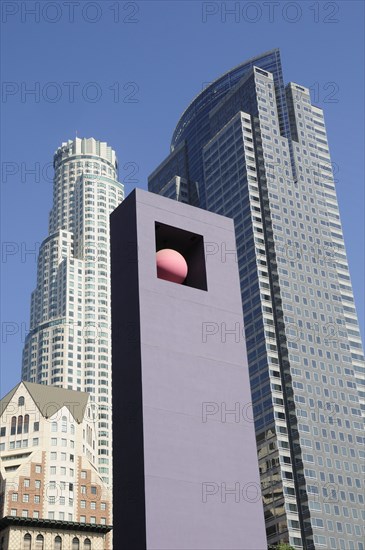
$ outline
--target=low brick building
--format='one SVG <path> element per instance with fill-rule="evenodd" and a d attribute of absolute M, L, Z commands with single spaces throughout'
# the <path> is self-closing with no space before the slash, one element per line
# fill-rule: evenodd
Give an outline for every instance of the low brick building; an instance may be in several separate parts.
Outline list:
<path fill-rule="evenodd" d="M 0 550 L 109 550 L 111 546 L 111 495 L 97 472 L 96 442 L 97 412 L 87 393 L 22 381 L 0 401 Z"/>

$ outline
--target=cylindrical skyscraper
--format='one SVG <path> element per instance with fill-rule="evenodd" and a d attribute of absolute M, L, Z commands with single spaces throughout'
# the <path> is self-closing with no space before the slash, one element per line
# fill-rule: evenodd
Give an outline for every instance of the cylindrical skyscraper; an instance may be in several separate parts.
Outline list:
<path fill-rule="evenodd" d="M 54 157 L 54 176 L 53 203 L 49 219 L 49 234 L 40 247 L 38 262 L 37 284 L 31 298 L 30 330 L 25 343 L 23 355 L 22 378 L 29 381 L 89 392 L 95 405 L 98 439 L 98 470 L 105 483 L 111 485 L 112 466 L 111 461 L 111 343 L 109 214 L 124 199 L 123 185 L 117 181 L 117 159 L 114 150 L 105 143 L 92 138 L 84 139 L 77 138 L 64 143 L 57 150 Z"/>

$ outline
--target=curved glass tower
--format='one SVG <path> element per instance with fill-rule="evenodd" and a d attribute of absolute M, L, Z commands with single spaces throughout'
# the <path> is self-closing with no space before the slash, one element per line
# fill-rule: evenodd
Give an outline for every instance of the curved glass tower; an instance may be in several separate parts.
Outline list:
<path fill-rule="evenodd" d="M 205 209 L 206 205 L 205 187 L 202 185 L 203 175 L 202 148 L 212 135 L 210 124 L 210 113 L 227 95 L 234 86 L 256 65 L 273 73 L 276 84 L 279 122 L 284 134 L 288 135 L 288 119 L 285 107 L 285 95 L 279 50 L 275 49 L 244 62 L 217 79 L 200 92 L 185 110 L 177 124 L 172 137 L 170 149 L 173 154 L 174 164 L 178 163 L 179 172 L 174 173 L 171 169 L 171 160 L 165 168 L 161 181 L 161 170 L 158 169 L 149 177 L 149 189 L 154 192 L 159 192 L 157 187 L 169 177 L 177 175 L 187 177 L 187 170 L 182 167 L 183 162 L 182 157 L 189 163 L 189 177 L 191 182 L 198 183 L 199 201 L 199 205 Z M 190 202 L 197 204 L 191 197 Z M 194 187 L 190 193 L 195 191 Z M 156 182 L 155 172 L 157 177 Z"/>
<path fill-rule="evenodd" d="M 98 430 L 97 468 L 106 484 L 111 485 L 112 464 L 111 403 L 111 343 L 109 214 L 123 199 L 123 185 L 117 181 L 118 164 L 114 150 L 105 143 L 92 139 L 75 138 L 58 148 L 54 156 L 54 170 L 53 204 L 49 218 L 49 235 L 41 244 L 38 261 L 37 284 L 31 298 L 30 330 L 25 343 L 23 355 L 22 376 L 24 380 L 89 392 L 95 409 L 95 418 Z"/>
<path fill-rule="evenodd" d="M 182 115 L 173 134 L 170 154 L 149 177 L 149 190 L 234 218 L 235 224 L 246 341 L 268 544 L 286 541 L 297 548 L 363 549 L 364 498 L 361 487 L 361 476 L 365 471 L 365 440 L 363 433 L 365 406 L 365 376 L 364 359 L 343 237 L 323 111 L 312 104 L 308 88 L 292 83 L 284 87 L 279 51 L 275 49 L 241 64 L 213 82 L 195 98 Z M 215 337 L 231 337 L 218 331 Z"/>

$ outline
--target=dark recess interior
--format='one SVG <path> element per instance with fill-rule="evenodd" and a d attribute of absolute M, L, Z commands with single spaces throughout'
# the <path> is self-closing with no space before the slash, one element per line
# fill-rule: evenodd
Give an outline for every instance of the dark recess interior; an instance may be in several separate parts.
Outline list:
<path fill-rule="evenodd" d="M 205 263 L 204 244 L 203 236 L 178 228 L 164 224 L 159 222 L 155 222 L 156 252 L 162 249 L 169 248 L 173 249 L 182 254 L 187 262 L 188 266 L 188 274 L 183 284 L 185 286 L 191 287 L 207 291 L 206 267 Z"/>

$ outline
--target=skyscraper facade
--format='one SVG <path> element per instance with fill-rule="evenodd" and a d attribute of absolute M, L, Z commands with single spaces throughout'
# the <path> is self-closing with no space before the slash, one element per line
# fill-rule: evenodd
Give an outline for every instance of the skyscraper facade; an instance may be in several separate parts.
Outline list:
<path fill-rule="evenodd" d="M 149 190 L 164 195 L 174 177 L 184 177 L 188 191 L 178 199 L 190 202 L 189 189 L 198 190 L 198 203 L 202 208 L 234 218 L 235 225 L 244 319 L 243 337 L 246 341 L 267 536 L 270 545 L 283 539 L 297 548 L 363 549 L 364 501 L 361 477 L 365 470 L 365 439 L 363 435 L 365 404 L 365 376 L 364 359 L 336 196 L 335 184 L 322 109 L 312 105 L 308 88 L 292 83 L 284 87 L 279 50 L 273 50 L 246 62 L 228 72 L 205 88 L 188 107 L 177 124 L 171 143 L 171 154 L 149 177 Z"/>
<path fill-rule="evenodd" d="M 123 185 L 117 181 L 118 164 L 114 150 L 104 142 L 93 139 L 77 139 L 63 143 L 54 154 L 54 170 L 53 204 L 49 218 L 49 234 L 40 247 L 38 261 L 37 284 L 31 298 L 30 330 L 24 346 L 22 370 L 22 379 L 32 382 L 58 386 L 75 390 L 88 392 L 97 418 L 97 467 L 104 482 L 110 486 L 112 469 L 111 396 L 111 342 L 109 214 L 123 199 Z"/>

